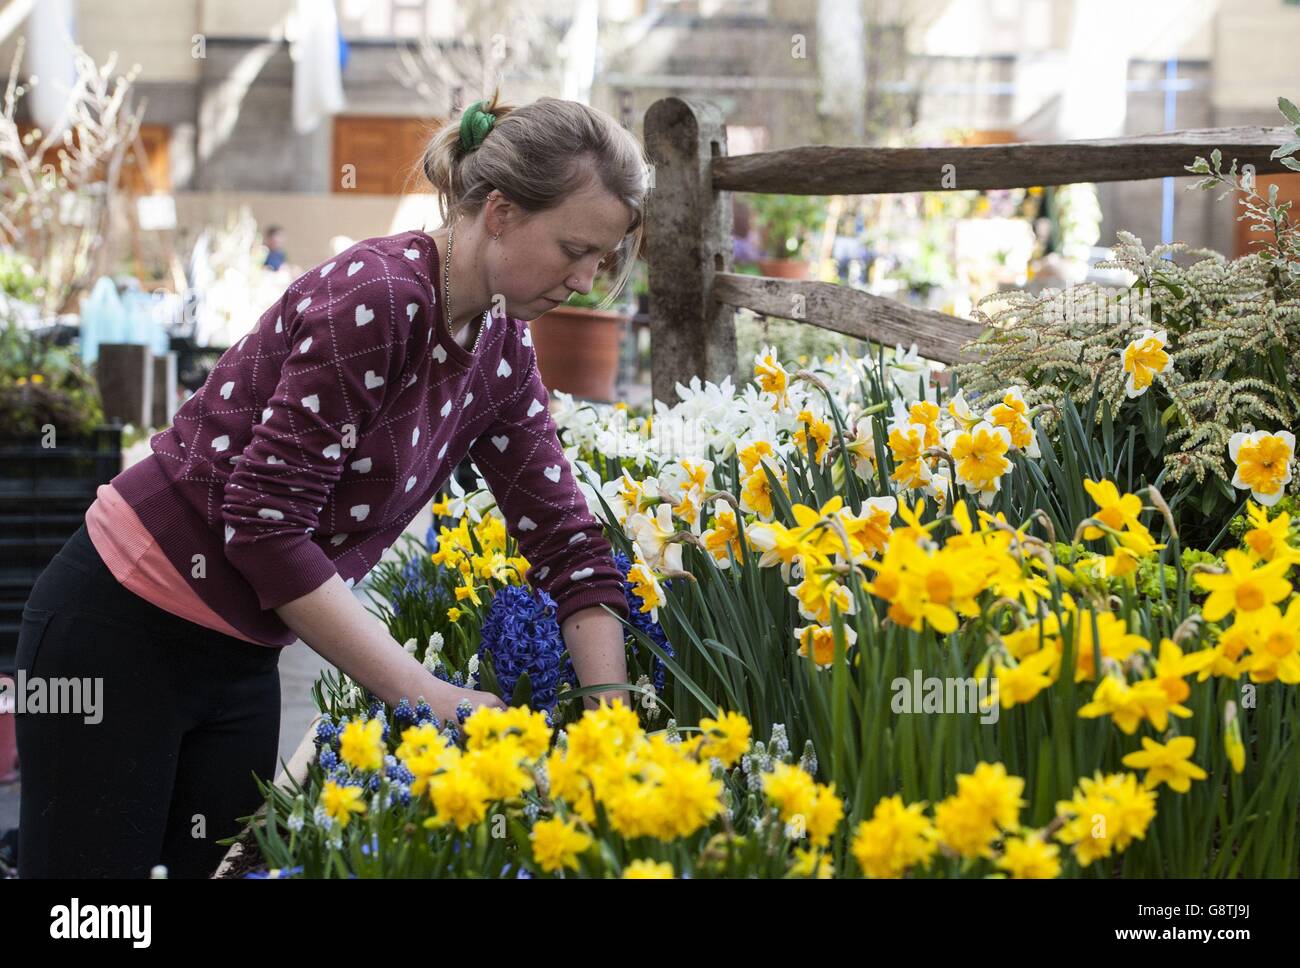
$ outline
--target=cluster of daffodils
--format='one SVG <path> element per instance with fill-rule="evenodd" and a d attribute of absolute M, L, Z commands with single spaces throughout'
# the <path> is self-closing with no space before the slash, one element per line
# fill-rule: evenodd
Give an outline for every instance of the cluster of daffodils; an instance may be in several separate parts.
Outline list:
<path fill-rule="evenodd" d="M 987 508 L 1000 489 L 1002 480 L 1012 467 L 1011 454 L 1018 452 L 1033 459 L 1041 457 L 1031 413 L 1019 387 L 1012 386 L 1002 393 L 996 402 L 981 413 L 974 410 L 961 391 L 942 407 L 925 399 L 908 405 L 894 400 L 887 441 L 894 467 L 889 478 L 899 490 L 924 493 L 943 503 L 955 481 Z M 859 438 L 870 438 L 870 426 L 858 423 Z"/>
<path fill-rule="evenodd" d="M 457 579 L 452 586 L 458 617 L 462 610 L 459 606 L 462 602 L 481 607 L 480 587 L 490 581 L 498 585 L 521 584 L 529 564 L 522 556 L 507 556 L 507 530 L 504 520 L 499 514 L 487 512 L 481 500 L 477 506 L 465 497 L 454 496 L 436 502 L 431 509 L 435 515 L 452 519 L 454 524 L 440 527 L 431 555 L 432 563 Z"/>
<path fill-rule="evenodd" d="M 561 874 L 650 878 L 677 876 L 670 847 L 685 845 L 683 856 L 696 875 L 739 872 L 734 863 L 750 858 L 754 869 L 797 877 L 832 877 L 831 843 L 844 818 L 844 804 L 832 787 L 814 781 L 815 759 L 809 750 L 798 764 L 790 763 L 783 727 L 775 727 L 770 748 L 752 741 L 749 720 L 731 711 L 705 718 L 687 737 L 675 728 L 647 734 L 627 706 L 617 703 L 586 712 L 581 719 L 556 732 L 544 714 L 523 708 L 479 708 L 458 724 L 441 727 L 426 708 L 399 707 L 390 726 L 382 710 L 336 724 L 324 720 L 316 732 L 321 777 L 313 797 L 298 800 L 287 826 L 299 835 L 310 822 L 323 834 L 323 848 L 342 857 L 354 842 L 367 858 L 401 846 L 380 841 L 383 818 L 396 809 L 401 840 L 419 828 L 429 857 L 449 858 L 483 839 L 482 831 L 494 824 L 516 828 L 515 852 L 505 867 L 530 872 L 521 876 Z M 627 856 L 650 841 L 662 845 L 664 856 Z M 736 829 L 744 813 L 746 833 Z"/>
<path fill-rule="evenodd" d="M 986 859 L 1001 876 L 1017 878 L 1055 878 L 1061 873 L 1061 845 L 1070 847 L 1080 868 L 1124 850 L 1135 839 L 1142 839 L 1155 815 L 1155 796 L 1129 772 L 1081 779 L 1071 799 L 1057 803 L 1055 820 L 1042 830 L 1022 827 L 1024 779 L 1008 774 L 1003 764 L 980 762 L 972 773 L 957 776 L 957 792 L 934 806 L 933 817 L 925 815 L 925 802 L 905 804 L 901 796 L 884 797 L 876 804 L 870 818 L 858 823 L 850 848 L 862 871 L 872 878 L 895 878 L 923 871 L 945 857 L 969 865 Z"/>

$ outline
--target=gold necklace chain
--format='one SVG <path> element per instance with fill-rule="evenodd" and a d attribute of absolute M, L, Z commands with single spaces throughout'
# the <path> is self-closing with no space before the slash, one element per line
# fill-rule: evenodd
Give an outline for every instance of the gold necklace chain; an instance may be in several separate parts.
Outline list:
<path fill-rule="evenodd" d="M 448 238 L 447 257 L 444 263 L 444 302 L 447 307 L 447 331 L 452 334 L 452 311 L 449 282 L 449 272 L 452 253 L 454 225 L 449 227 Z M 481 339 L 486 328 L 487 312 L 485 312 L 473 345 L 469 351 L 471 356 L 476 355 Z"/>

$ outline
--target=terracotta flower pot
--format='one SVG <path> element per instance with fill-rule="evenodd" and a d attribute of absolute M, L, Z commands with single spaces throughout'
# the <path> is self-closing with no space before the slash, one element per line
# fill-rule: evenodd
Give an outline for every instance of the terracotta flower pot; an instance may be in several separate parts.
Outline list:
<path fill-rule="evenodd" d="M 761 274 L 769 277 L 793 279 L 809 279 L 812 274 L 811 264 L 805 261 L 792 259 L 781 259 L 761 258 L 757 263 Z"/>
<path fill-rule="evenodd" d="M 529 322 L 542 379 L 549 390 L 562 392 L 591 401 L 613 402 L 621 348 L 629 318 L 628 314 L 561 305 Z"/>

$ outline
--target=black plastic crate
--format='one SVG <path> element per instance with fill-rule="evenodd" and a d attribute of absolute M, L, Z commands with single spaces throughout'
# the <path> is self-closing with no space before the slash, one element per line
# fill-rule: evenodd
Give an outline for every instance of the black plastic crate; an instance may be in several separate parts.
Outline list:
<path fill-rule="evenodd" d="M 59 441 L 54 448 L 41 447 L 39 439 L 0 439 L 0 672 L 12 671 L 22 609 L 37 578 L 66 541 L 80 527 L 100 485 L 111 480 L 121 471 L 121 424 L 101 426 L 87 437 Z"/>

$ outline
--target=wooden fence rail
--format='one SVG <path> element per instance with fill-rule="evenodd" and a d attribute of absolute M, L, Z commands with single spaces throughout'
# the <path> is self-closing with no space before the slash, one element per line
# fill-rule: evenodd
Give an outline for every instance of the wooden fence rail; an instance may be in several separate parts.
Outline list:
<path fill-rule="evenodd" d="M 1263 174 L 1287 170 L 1268 155 L 1293 137 L 1289 128 L 1245 127 L 1189 130 L 1113 139 L 959 147 L 902 148 L 806 146 L 728 157 L 722 110 L 708 100 L 670 96 L 653 103 L 645 118 L 645 141 L 655 178 L 647 207 L 646 257 L 649 269 L 653 398 L 673 402 L 676 384 L 696 376 L 719 383 L 726 375 L 738 380 L 734 317 L 735 308 L 799 321 L 858 338 L 891 345 L 916 343 L 922 356 L 950 364 L 962 360 L 960 346 L 979 334 L 974 322 L 837 285 L 742 275 L 732 272 L 732 191 L 796 194 L 869 194 L 1024 187 L 1182 176 L 1194 157 L 1220 149 L 1227 164 L 1234 158 Z"/>

